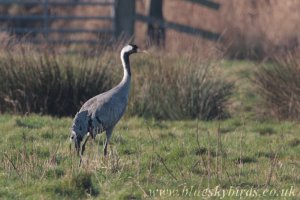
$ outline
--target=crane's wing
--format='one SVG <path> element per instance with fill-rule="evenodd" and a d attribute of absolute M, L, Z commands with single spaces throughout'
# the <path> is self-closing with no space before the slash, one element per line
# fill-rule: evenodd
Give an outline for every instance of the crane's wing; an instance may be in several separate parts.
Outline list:
<path fill-rule="evenodd" d="M 107 128 L 114 126 L 122 116 L 125 110 L 128 99 L 126 98 L 121 98 L 124 96 L 118 95 L 118 91 L 115 87 L 113 89 L 106 92 L 98 95 L 92 98 L 85 103 L 80 110 L 81 111 L 87 110 L 88 112 L 88 116 L 95 122 L 97 121 L 98 126 L 101 126 L 100 125 L 106 129 Z"/>
<path fill-rule="evenodd" d="M 110 90 L 106 92 L 105 92 L 91 98 L 83 104 L 79 112 L 82 111 L 88 110 L 89 112 L 89 116 L 92 113 L 93 109 L 97 108 L 95 107 L 100 107 L 104 104 L 110 99 L 112 95 L 112 91 Z"/>
<path fill-rule="evenodd" d="M 122 116 L 125 110 L 124 102 L 123 104 L 117 97 L 113 97 L 106 101 L 103 104 L 102 102 L 100 107 L 98 103 L 98 105 L 97 107 L 93 109 L 92 118 L 96 118 L 105 128 L 113 127 L 119 120 Z"/>

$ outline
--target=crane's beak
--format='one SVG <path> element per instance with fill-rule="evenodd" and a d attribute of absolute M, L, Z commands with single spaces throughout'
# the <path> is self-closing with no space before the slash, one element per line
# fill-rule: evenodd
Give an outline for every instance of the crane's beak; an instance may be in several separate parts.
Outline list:
<path fill-rule="evenodd" d="M 137 53 L 144 53 L 149 54 L 149 52 L 145 50 L 142 50 L 138 48 L 137 51 Z"/>

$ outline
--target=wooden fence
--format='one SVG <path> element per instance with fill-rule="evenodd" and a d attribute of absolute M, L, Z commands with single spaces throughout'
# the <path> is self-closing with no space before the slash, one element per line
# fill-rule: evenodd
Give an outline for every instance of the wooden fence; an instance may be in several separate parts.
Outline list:
<path fill-rule="evenodd" d="M 206 39 L 215 41 L 220 39 L 220 34 L 174 22 L 171 22 L 137 13 L 135 11 L 135 0 L 0 0 L 0 12 L 2 7 L 19 6 L 26 8 L 31 7 L 39 7 L 39 12 L 33 14 L 29 12 L 23 12 L 23 14 L 0 13 L 0 32 L 7 32 L 12 35 L 26 36 L 30 39 L 25 40 L 35 43 L 39 43 L 46 42 L 55 44 L 68 43 L 80 43 L 97 44 L 112 41 L 120 36 L 127 37 L 131 37 L 134 33 L 134 24 L 136 20 L 149 24 L 155 25 L 155 27 L 160 27 L 164 29 L 171 29 L 196 36 L 202 37 Z M 67 22 L 65 27 L 53 28 L 52 24 L 58 21 L 70 22 L 79 21 L 85 22 L 89 20 L 93 20 L 99 22 L 104 22 L 110 25 L 105 28 L 102 26 L 97 26 L 102 28 L 69 27 Z M 64 9 L 76 8 L 77 7 L 85 8 L 90 7 L 102 7 L 110 11 L 105 14 L 84 13 L 87 15 L 64 14 Z M 209 0 L 186 0 L 191 2 L 200 4 L 214 10 L 218 10 L 220 6 L 219 4 Z M 79 35 L 82 34 L 89 34 L 94 37 L 88 37 L 72 39 L 70 36 Z M 24 26 L 24 22 L 36 22 L 34 26 Z M 54 13 L 50 10 L 61 8 L 61 12 Z M 35 37 L 38 35 L 43 37 Z"/>
<path fill-rule="evenodd" d="M 2 8 L 15 6 L 23 9 L 34 8 L 38 8 L 38 13 L 33 13 L 23 12 L 22 14 L 16 13 L 11 14 L 9 13 L 0 13 L 0 32 L 7 32 L 12 35 L 26 36 L 30 42 L 39 43 L 43 42 L 54 43 L 85 43 L 96 44 L 102 41 L 99 39 L 94 39 L 90 40 L 86 39 L 69 39 L 70 37 L 64 35 L 69 34 L 105 34 L 110 39 L 115 36 L 115 18 L 114 14 L 115 4 L 114 0 L 81 1 L 79 0 L 36 0 L 0 0 L 0 5 Z M 61 10 L 73 8 L 76 6 L 80 6 L 81 8 L 92 7 L 105 7 L 109 10 L 109 14 L 101 15 L 95 14 L 97 15 L 78 15 L 59 13 L 53 13 L 49 10 L 56 9 L 61 9 Z M 106 28 L 98 28 L 70 27 L 64 27 L 54 28 L 50 25 L 58 21 L 87 21 L 89 20 L 106 21 L 110 26 Z M 56 33 L 56 38 L 51 36 Z M 30 37 L 40 35 L 41 37 Z M 104 38 L 107 42 L 107 37 Z"/>

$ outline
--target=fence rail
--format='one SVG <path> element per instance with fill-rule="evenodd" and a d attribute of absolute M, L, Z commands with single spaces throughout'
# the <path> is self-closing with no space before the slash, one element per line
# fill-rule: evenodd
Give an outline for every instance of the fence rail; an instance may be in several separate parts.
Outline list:
<path fill-rule="evenodd" d="M 154 25 L 167 29 L 177 30 L 175 31 L 186 33 L 191 35 L 200 36 L 204 38 L 209 40 L 216 41 L 221 40 L 221 36 L 219 33 L 215 33 L 211 31 L 209 31 L 202 29 L 189 26 L 177 23 L 171 22 L 169 22 L 165 20 L 160 20 L 146 16 L 142 14 L 138 14 L 137 12 L 136 17 L 136 19 L 142 22 L 156 24 Z"/>
<path fill-rule="evenodd" d="M 12 29 L 0 29 L 0 31 L 5 31 L 9 30 L 14 33 L 29 33 L 27 34 L 34 33 L 55 33 L 53 32 L 60 33 L 68 34 L 73 33 L 112 33 L 112 30 L 110 29 L 81 29 L 71 28 L 67 29 L 65 28 L 55 29 L 51 28 L 47 29 L 39 28 L 14 28 Z"/>
<path fill-rule="evenodd" d="M 109 20 L 107 21 L 115 19 L 111 16 L 80 16 L 71 15 L 67 16 L 48 16 L 46 17 L 50 20 L 107 20 Z M 0 15 L 0 20 L 37 20 L 43 20 L 44 16 L 42 15 L 34 15 L 30 16 L 26 15 L 18 15 L 12 16 L 4 15 Z"/>
<path fill-rule="evenodd" d="M 112 6 L 114 5 L 114 1 L 113 0 L 108 2 L 106 1 L 94 2 L 90 2 L 72 1 L 59 1 L 43 0 L 45 1 L 33 0 L 29 1 L 23 0 L 0 0 L 0 4 L 5 5 L 17 4 L 22 5 L 30 5 L 43 4 L 47 4 L 50 6 L 79 6 L 77 5 L 84 6 Z"/>

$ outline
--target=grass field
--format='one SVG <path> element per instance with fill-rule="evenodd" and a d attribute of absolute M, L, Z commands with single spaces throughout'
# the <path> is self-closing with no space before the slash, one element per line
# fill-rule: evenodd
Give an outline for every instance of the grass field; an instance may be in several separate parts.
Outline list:
<path fill-rule="evenodd" d="M 221 121 L 200 121 L 196 120 L 176 121 L 160 121 L 152 119 L 129 117 L 123 118 L 117 126 L 112 137 L 108 158 L 103 158 L 103 145 L 104 135 L 98 136 L 96 140 L 88 143 L 82 166 L 78 166 L 79 160 L 74 151 L 74 147 L 69 151 L 69 128 L 72 122 L 72 118 L 57 118 L 36 115 L 20 116 L 5 114 L 0 115 L 0 149 L 1 153 L 0 176 L 0 199 L 7 199 L 141 199 L 145 198 L 164 199 L 300 199 L 300 152 L 299 125 L 295 122 L 273 120 L 262 117 L 257 117 L 254 113 L 258 99 L 248 79 L 253 64 L 244 62 L 225 62 L 223 65 L 224 74 L 230 79 L 234 80 L 237 86 L 229 104 L 231 117 Z"/>

